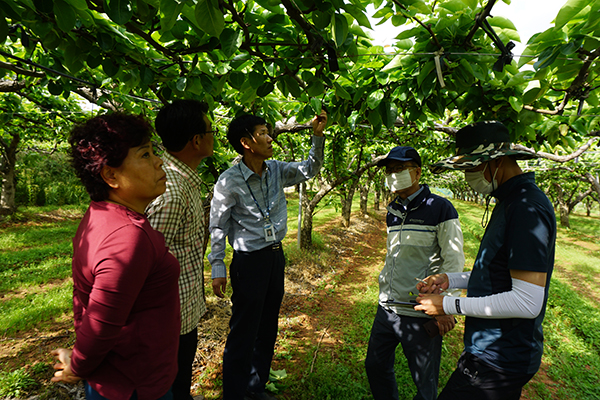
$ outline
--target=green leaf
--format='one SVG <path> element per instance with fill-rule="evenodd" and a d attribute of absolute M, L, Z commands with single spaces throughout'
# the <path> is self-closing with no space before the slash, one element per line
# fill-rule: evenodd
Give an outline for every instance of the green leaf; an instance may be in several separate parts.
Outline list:
<path fill-rule="evenodd" d="M 378 111 L 376 110 L 370 110 L 368 113 L 367 118 L 370 123 L 375 131 L 380 131 L 382 122 L 381 117 Z"/>
<path fill-rule="evenodd" d="M 402 60 L 405 56 L 406 55 L 399 54 L 394 57 L 390 62 L 381 69 L 381 71 L 388 71 L 394 69 L 403 67 L 402 66 Z"/>
<path fill-rule="evenodd" d="M 150 68 L 146 66 L 142 66 L 140 72 L 141 83 L 144 85 L 149 85 L 154 82 L 154 73 L 151 68 Z"/>
<path fill-rule="evenodd" d="M 36 10 L 39 12 L 46 14 L 50 14 L 53 10 L 53 0 L 33 0 L 34 5 Z"/>
<path fill-rule="evenodd" d="M 475 10 L 476 9 L 478 4 L 478 0 L 461 0 L 464 4 L 468 6 L 471 10 Z"/>
<path fill-rule="evenodd" d="M 359 25 L 372 29 L 370 22 L 368 18 L 360 8 L 351 4 L 344 4 L 343 7 L 358 23 Z"/>
<path fill-rule="evenodd" d="M 321 30 L 327 28 L 331 23 L 331 14 L 326 11 L 316 10 L 312 13 L 312 17 L 313 23 L 317 29 Z"/>
<path fill-rule="evenodd" d="M 324 86 L 323 84 L 320 80 L 316 79 L 312 81 L 311 81 L 308 86 L 307 85 L 306 91 L 309 96 L 314 97 L 322 95 L 324 91 Z"/>
<path fill-rule="evenodd" d="M 393 128 L 397 118 L 397 109 L 394 104 L 387 100 L 381 102 L 379 106 L 379 110 L 380 116 L 384 125 L 388 128 Z"/>
<path fill-rule="evenodd" d="M 334 36 L 337 47 L 341 47 L 345 42 L 348 35 L 348 23 L 346 18 L 342 15 L 336 13 L 334 20 L 334 31 L 335 35 Z"/>
<path fill-rule="evenodd" d="M 392 16 L 391 21 L 393 26 L 397 27 L 402 25 L 406 23 L 407 19 L 404 15 L 400 14 L 395 14 L 397 15 Z"/>
<path fill-rule="evenodd" d="M 205 91 L 208 93 L 212 92 L 214 87 L 213 79 L 207 75 L 203 73 L 200 77 L 201 84 Z"/>
<path fill-rule="evenodd" d="M 293 97 L 298 98 L 302 95 L 302 90 L 300 87 L 298 82 L 292 77 L 288 75 L 287 75 L 283 78 L 290 93 Z"/>
<path fill-rule="evenodd" d="M 54 7 L 53 7 L 57 25 L 62 31 L 67 33 L 71 31 L 75 26 L 76 22 L 76 15 L 74 9 L 68 4 L 62 0 L 54 0 Z"/>
<path fill-rule="evenodd" d="M 67 68 L 72 74 L 75 74 L 83 68 L 83 63 L 81 60 L 81 56 L 86 53 L 81 52 L 74 42 L 70 42 L 66 47 L 64 53 L 64 61 Z"/>
<path fill-rule="evenodd" d="M 175 86 L 178 91 L 184 92 L 186 88 L 187 84 L 187 80 L 186 77 L 181 77 L 177 79 Z"/>
<path fill-rule="evenodd" d="M 107 76 L 112 77 L 116 75 L 119 71 L 119 65 L 114 63 L 111 59 L 107 58 L 105 58 L 102 62 L 102 67 Z"/>
<path fill-rule="evenodd" d="M 396 39 L 400 40 L 401 39 L 406 39 L 414 37 L 418 35 L 423 29 L 424 28 L 418 27 L 414 27 L 416 28 L 409 29 L 400 33 L 400 34 L 396 36 Z"/>
<path fill-rule="evenodd" d="M 88 6 L 85 0 L 66 0 L 68 3 L 76 9 L 81 11 L 89 9 L 88 8 Z M 47 0 L 43 0 L 45 1 Z"/>
<path fill-rule="evenodd" d="M 245 81 L 245 74 L 241 72 L 232 72 L 229 77 L 229 84 L 234 88 L 239 90 L 241 88 Z"/>
<path fill-rule="evenodd" d="M 259 87 L 264 83 L 266 79 L 264 75 L 255 71 L 251 71 L 249 75 L 249 82 L 251 86 L 251 87 L 255 89 Z"/>
<path fill-rule="evenodd" d="M 0 44 L 4 43 L 8 34 L 8 30 L 9 28 L 4 15 L 3 13 L 0 13 Z"/>
<path fill-rule="evenodd" d="M 540 94 L 541 90 L 542 89 L 538 87 L 534 87 L 526 92 L 525 93 L 522 100 L 523 104 L 531 104 L 538 99 L 538 95 Z"/>
<path fill-rule="evenodd" d="M 239 40 L 241 31 L 237 30 L 238 31 L 231 29 L 227 28 L 229 29 L 224 29 L 220 36 L 221 49 L 227 58 L 231 57 L 236 52 L 240 45 Z"/>
<path fill-rule="evenodd" d="M 555 20 L 555 25 L 554 30 L 559 30 L 581 12 L 590 2 L 589 0 L 568 0 L 562 7 L 559 12 Z"/>
<path fill-rule="evenodd" d="M 491 26 L 494 26 L 499 28 L 513 30 L 513 31 L 517 31 L 516 27 L 515 26 L 511 21 L 506 18 L 498 16 L 494 16 L 496 17 L 489 18 L 488 20 Z"/>
<path fill-rule="evenodd" d="M 516 74 L 512 76 L 506 84 L 507 87 L 515 86 L 523 84 L 532 80 L 534 76 L 534 72 L 530 70 L 524 70 L 526 71 L 521 71 Z"/>
<path fill-rule="evenodd" d="M 373 110 L 377 108 L 383 99 L 384 95 L 384 94 L 383 90 L 379 89 L 369 94 L 367 101 L 368 107 Z"/>
<path fill-rule="evenodd" d="M 439 7 L 441 7 L 452 12 L 453 13 L 458 13 L 464 10 L 464 2 L 460 0 L 450 0 L 439 4 Z"/>
<path fill-rule="evenodd" d="M 267 81 L 259 87 L 258 86 L 257 92 L 257 96 L 261 97 L 265 97 L 273 91 L 275 87 L 271 82 Z"/>
<path fill-rule="evenodd" d="M 224 16 L 218 7 L 218 4 L 216 0 L 199 0 L 196 6 L 195 14 L 198 24 L 203 31 L 212 36 L 219 37 L 224 28 Z"/>
<path fill-rule="evenodd" d="M 417 80 L 418 86 L 422 86 L 423 82 L 431 73 L 435 68 L 435 64 L 433 60 L 432 60 L 428 62 L 427 62 L 423 68 L 421 70 L 417 78 Z"/>
<path fill-rule="evenodd" d="M 313 97 L 312 99 L 311 97 L 310 104 L 312 109 L 315 114 L 315 115 L 319 115 L 322 109 L 322 104 L 321 99 L 317 98 L 318 97 Z"/>
<path fill-rule="evenodd" d="M 523 107 L 523 103 L 521 99 L 520 99 L 515 96 L 510 96 L 509 98 L 509 102 L 511 106 L 515 111 L 519 112 L 521 111 Z"/>
<path fill-rule="evenodd" d="M 351 100 L 352 99 L 350 95 L 339 83 L 335 82 L 334 81 L 335 92 L 336 96 L 347 100 Z"/>
<path fill-rule="evenodd" d="M 557 46 L 555 47 L 550 47 L 543 51 L 540 55 L 537 61 L 534 63 L 534 67 L 536 70 L 545 68 L 551 65 L 556 59 L 560 53 L 561 46 Z"/>
<path fill-rule="evenodd" d="M 167 32 L 171 30 L 177 21 L 180 14 L 184 8 L 185 2 L 179 3 L 177 1 L 169 0 L 160 0 L 160 9 L 161 19 L 160 17 L 161 31 L 163 32 Z"/>
<path fill-rule="evenodd" d="M 112 21 L 119 25 L 124 25 L 129 22 L 133 15 L 133 10 L 129 0 L 110 0 L 105 2 L 106 6 L 105 11 Z"/>
<path fill-rule="evenodd" d="M 48 82 L 48 90 L 52 95 L 57 96 L 63 93 L 63 86 L 57 81 L 52 81 L 52 80 Z"/>

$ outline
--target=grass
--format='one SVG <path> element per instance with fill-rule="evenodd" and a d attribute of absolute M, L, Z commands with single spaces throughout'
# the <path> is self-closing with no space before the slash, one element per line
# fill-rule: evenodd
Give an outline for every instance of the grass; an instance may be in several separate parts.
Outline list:
<path fill-rule="evenodd" d="M 26 331 L 53 321 L 55 316 L 70 312 L 72 307 L 71 270 L 72 240 L 79 222 L 77 217 L 81 215 L 82 208 L 72 206 L 61 209 L 54 207 L 24 207 L 0 225 L 0 295 L 3 299 L 0 303 L 0 334 L 11 337 L 22 331 Z"/>
<path fill-rule="evenodd" d="M 571 215 L 571 229 L 558 228 L 556 260 L 545 321 L 545 351 L 541 370 L 525 388 L 527 400 L 567 399 L 600 400 L 600 295 L 597 290 L 600 285 L 600 218 Z M 71 240 L 79 223 L 75 216 L 82 212 L 81 208 L 21 208 L 16 215 L 0 223 L 0 337 L 5 338 L 21 335 L 35 328 L 39 328 L 71 313 L 71 294 L 70 268 Z M 284 327 L 280 332 L 280 350 L 274 358 L 282 362 L 301 362 L 310 367 L 304 373 L 283 377 L 274 384 L 286 393 L 294 393 L 309 398 L 344 400 L 372 399 L 363 365 L 375 310 L 378 288 L 376 271 L 358 282 L 347 282 L 333 269 L 332 279 L 318 284 L 316 290 L 301 307 L 308 314 L 321 311 L 318 296 L 346 296 L 345 316 L 333 314 L 319 325 L 339 331 L 339 341 L 333 345 L 314 341 L 299 347 L 290 344 L 304 339 Z M 330 238 L 320 229 L 329 225 L 339 215 L 332 207 L 320 209 L 314 218 L 314 251 L 303 252 L 296 249 L 297 197 L 291 196 L 289 203 L 289 230 L 286 240 L 286 254 L 289 263 L 318 263 L 322 265 L 333 265 L 336 256 L 328 246 Z M 453 201 L 460 215 L 465 243 L 466 266 L 472 265 L 484 230 L 480 221 L 485 207 L 464 202 Z M 40 374 L 29 368 L 6 369 L 5 365 L 0 365 L 0 397 L 24 395 L 37 387 L 30 382 L 40 382 Z M 444 338 L 440 382 L 442 387 L 453 371 L 462 347 L 462 322 Z M 395 360 L 401 398 L 412 398 L 415 393 L 405 360 L 399 348 Z M 359 263 L 362 249 L 369 243 L 359 243 L 352 249 L 352 259 Z M 382 267 L 384 257 L 372 257 L 361 261 L 374 264 L 377 270 Z M 323 328 L 318 332 L 328 336 L 327 329 Z"/>

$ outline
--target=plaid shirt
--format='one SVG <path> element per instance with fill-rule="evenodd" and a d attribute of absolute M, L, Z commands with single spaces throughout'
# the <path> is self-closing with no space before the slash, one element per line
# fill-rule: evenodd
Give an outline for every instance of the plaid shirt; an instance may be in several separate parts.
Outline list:
<path fill-rule="evenodd" d="M 164 163 L 163 167 L 167 177 L 166 192 L 154 200 L 146 210 L 148 219 L 153 227 L 164 234 L 166 243 L 169 249 L 179 262 L 181 268 L 179 282 L 179 287 L 181 311 L 181 335 L 187 334 L 197 327 L 200 318 L 206 312 L 206 308 L 203 285 L 204 281 L 203 272 L 203 247 L 205 231 L 204 212 L 200 190 L 202 182 L 198 174 L 185 164 L 165 151 L 162 157 Z"/>

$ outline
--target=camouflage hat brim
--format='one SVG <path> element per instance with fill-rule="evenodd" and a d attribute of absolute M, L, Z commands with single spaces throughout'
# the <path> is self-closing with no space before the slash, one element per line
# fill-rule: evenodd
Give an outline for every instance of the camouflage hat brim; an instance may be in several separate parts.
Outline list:
<path fill-rule="evenodd" d="M 514 149 L 510 143 L 492 143 L 485 146 L 481 145 L 473 150 L 464 154 L 459 154 L 430 165 L 430 168 L 433 173 L 441 173 L 447 170 L 466 170 L 471 169 L 491 160 L 504 156 L 516 156 L 517 159 L 530 159 L 538 157 L 534 154 L 526 151 Z"/>

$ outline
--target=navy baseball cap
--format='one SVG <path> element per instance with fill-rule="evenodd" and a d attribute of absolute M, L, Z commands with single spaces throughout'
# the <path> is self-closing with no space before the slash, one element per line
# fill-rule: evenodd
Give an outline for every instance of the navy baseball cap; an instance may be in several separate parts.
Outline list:
<path fill-rule="evenodd" d="M 387 165 L 390 161 L 394 160 L 401 161 L 414 161 L 421 168 L 421 159 L 418 153 L 414 148 L 407 146 L 397 146 L 392 149 L 387 155 L 384 159 L 380 160 L 377 164 L 378 167 L 382 167 Z"/>

